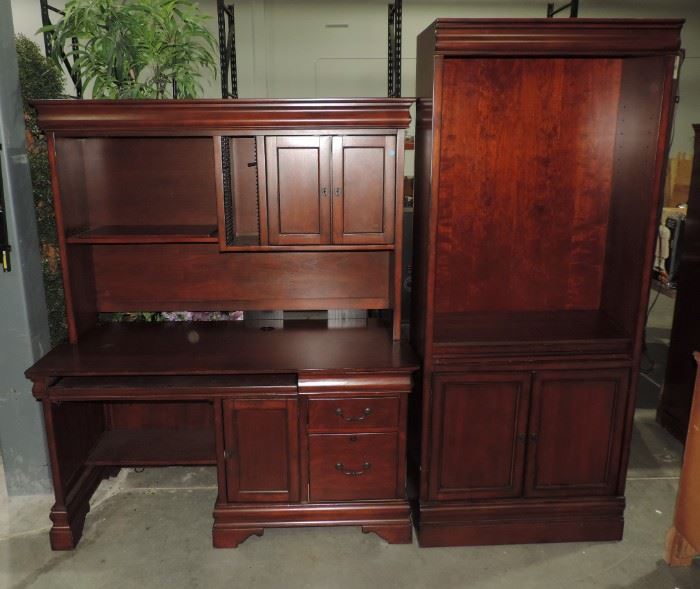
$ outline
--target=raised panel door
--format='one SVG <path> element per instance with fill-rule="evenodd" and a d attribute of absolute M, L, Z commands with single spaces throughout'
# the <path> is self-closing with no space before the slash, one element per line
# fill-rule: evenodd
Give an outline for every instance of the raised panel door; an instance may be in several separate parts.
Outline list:
<path fill-rule="evenodd" d="M 525 372 L 480 374 L 437 374 L 433 381 L 432 447 L 430 469 L 430 498 L 434 500 L 449 500 L 516 497 L 522 493 L 530 382 L 531 374 Z"/>
<path fill-rule="evenodd" d="M 297 403 L 293 400 L 226 400 L 224 404 L 224 433 L 226 449 L 226 470 L 227 496 L 229 501 L 286 501 L 294 501 L 299 499 Z"/>
<path fill-rule="evenodd" d="M 334 136 L 332 148 L 332 176 L 333 180 L 332 219 L 333 244 L 388 244 L 394 241 L 396 155 L 396 136 Z"/>
<path fill-rule="evenodd" d="M 313 136 L 277 137 L 266 137 L 266 156 L 268 227 L 269 243 L 273 245 L 316 245 L 330 243 L 330 156 L 331 138 L 326 136 Z"/>
<path fill-rule="evenodd" d="M 527 496 L 601 495 L 614 493 L 618 474 L 629 372 L 625 369 L 591 371 L 579 370 L 538 372 L 534 377 L 525 492 Z"/>

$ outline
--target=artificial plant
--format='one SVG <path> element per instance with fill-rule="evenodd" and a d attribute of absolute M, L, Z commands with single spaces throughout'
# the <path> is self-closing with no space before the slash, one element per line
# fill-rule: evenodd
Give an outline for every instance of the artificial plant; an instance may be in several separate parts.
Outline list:
<path fill-rule="evenodd" d="M 172 96 L 173 84 L 178 98 L 193 98 L 202 90 L 200 76 L 207 70 L 216 76 L 214 53 L 215 41 L 205 24 L 209 17 L 201 13 L 198 4 L 192 0 L 70 0 L 65 7 L 65 15 L 58 23 L 40 29 L 53 34 L 53 47 L 63 49 L 66 55 L 75 60 L 74 67 L 80 74 L 84 87 L 91 86 L 93 98 L 166 98 Z M 61 59 L 60 51 L 52 51 L 53 58 L 58 65 Z M 72 38 L 78 39 L 77 46 L 73 47 Z"/>

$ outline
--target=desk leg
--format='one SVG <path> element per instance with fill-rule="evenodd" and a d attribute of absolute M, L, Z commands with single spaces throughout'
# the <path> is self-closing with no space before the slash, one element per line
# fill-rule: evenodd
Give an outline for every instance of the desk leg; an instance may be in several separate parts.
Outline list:
<path fill-rule="evenodd" d="M 91 497 L 106 473 L 105 468 L 86 464 L 87 459 L 95 444 L 104 430 L 104 417 L 102 409 L 98 403 L 73 402 L 57 403 L 42 399 L 55 498 L 55 502 L 49 514 L 53 524 L 50 534 L 50 542 L 53 550 L 69 550 L 75 548 L 82 534 L 85 518 L 90 509 L 89 502 Z"/>

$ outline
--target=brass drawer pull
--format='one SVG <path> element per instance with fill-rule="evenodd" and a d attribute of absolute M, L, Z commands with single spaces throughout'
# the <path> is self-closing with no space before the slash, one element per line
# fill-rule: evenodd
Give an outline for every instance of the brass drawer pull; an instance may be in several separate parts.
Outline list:
<path fill-rule="evenodd" d="M 372 411 L 371 408 L 368 407 L 364 409 L 362 415 L 356 416 L 345 416 L 343 412 L 342 408 L 338 407 L 335 411 L 336 415 L 342 418 L 348 422 L 359 421 L 363 421 L 367 419 L 370 415 Z"/>
<path fill-rule="evenodd" d="M 363 463 L 362 470 L 352 470 L 346 469 L 343 463 L 338 462 L 335 466 L 336 470 L 341 471 L 343 475 L 350 476 L 360 476 L 364 474 L 371 469 L 371 463 L 367 462 Z"/>

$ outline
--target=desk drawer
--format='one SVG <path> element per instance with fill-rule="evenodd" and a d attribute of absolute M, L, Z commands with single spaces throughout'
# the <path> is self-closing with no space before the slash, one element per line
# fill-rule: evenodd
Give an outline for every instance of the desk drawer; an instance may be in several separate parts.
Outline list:
<path fill-rule="evenodd" d="M 389 433 L 379 434 L 352 434 L 314 435 L 309 437 L 309 467 L 310 471 L 309 486 L 310 500 L 315 501 L 387 499 L 396 497 L 398 458 L 398 445 L 397 434 Z"/>
<path fill-rule="evenodd" d="M 310 399 L 308 403 L 308 431 L 366 431 L 389 430 L 397 429 L 399 418 L 399 397 L 352 397 L 350 398 L 326 399 Z"/>

